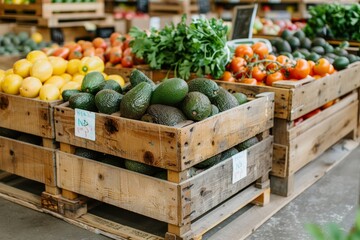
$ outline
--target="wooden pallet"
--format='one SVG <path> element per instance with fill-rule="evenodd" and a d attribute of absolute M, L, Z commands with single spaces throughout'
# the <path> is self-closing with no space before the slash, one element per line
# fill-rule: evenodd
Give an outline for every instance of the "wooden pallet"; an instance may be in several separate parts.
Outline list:
<path fill-rule="evenodd" d="M 70 199 L 66 197 L 71 193 L 80 194 L 114 206 L 144 215 L 168 224 L 168 229 L 164 239 L 200 239 L 205 233 L 240 209 L 251 202 L 262 205 L 268 203 L 270 193 L 268 175 L 271 167 L 272 155 L 272 136 L 267 136 L 257 144 L 249 148 L 242 153 L 247 155 L 247 175 L 237 182 L 232 183 L 233 158 L 232 157 L 194 176 L 172 181 L 172 174 L 168 172 L 168 181 L 162 180 L 99 162 L 80 157 L 60 151 L 57 152 L 57 166 L 58 186 L 63 189 L 63 196 L 43 193 L 42 200 L 44 208 L 51 210 L 69 218 L 75 219 L 87 213 L 87 205 L 81 198 Z M 255 181 L 257 189 L 252 185 Z M 218 209 L 213 211 L 214 206 Z"/>
<path fill-rule="evenodd" d="M 150 0 L 149 3 L 149 15 L 152 16 L 164 15 L 185 14 L 189 15 L 193 13 L 197 13 L 199 12 L 199 8 L 198 1 L 196 0 Z"/>
<path fill-rule="evenodd" d="M 352 92 L 360 86 L 360 79 L 358 75 L 360 71 L 360 65 L 358 64 L 352 67 L 329 76 L 318 80 L 308 79 L 297 81 L 279 81 L 279 83 L 274 83 L 274 87 L 264 86 L 254 86 L 235 83 L 218 83 L 223 87 L 231 91 L 236 91 L 245 87 L 247 95 L 256 94 L 263 91 L 271 91 L 275 92 L 275 120 L 273 132 L 274 138 L 274 156 L 273 169 L 271 173 L 272 177 L 272 192 L 288 197 L 294 191 L 293 184 L 294 173 L 320 155 L 328 148 L 351 132 L 353 139 L 357 132 L 358 93 L 353 93 L 338 103 L 295 127 L 294 126 L 294 120 L 334 99 Z"/>
<path fill-rule="evenodd" d="M 244 239 L 250 235 L 277 212 L 285 206 L 329 172 L 346 158 L 360 143 L 350 140 L 341 140 L 316 159 L 295 173 L 295 191 L 291 196 L 287 197 L 270 194 L 271 201 L 267 204 L 263 206 L 248 204 L 260 194 L 261 190 L 252 186 L 242 191 L 242 195 L 237 195 L 228 202 L 221 205 L 213 212 L 215 217 L 228 215 L 228 213 L 230 203 L 235 204 L 239 208 L 246 205 L 246 210 L 231 219 L 227 220 L 216 229 L 212 231 L 210 236 L 204 235 L 206 239 L 213 240 L 234 239 L 234 236 L 240 240 Z M 29 192 L 16 190 L 0 183 L 0 197 L 32 209 L 52 215 L 69 223 L 95 233 L 104 235 L 113 239 L 154 240 L 163 240 L 166 232 L 166 226 L 158 226 L 164 223 L 145 218 L 138 215 L 132 215 L 135 221 L 131 222 L 125 220 L 130 217 L 131 213 L 127 212 L 117 212 L 110 208 L 111 214 L 117 217 L 113 218 L 98 213 L 103 210 L 93 211 L 102 206 L 98 206 L 80 217 L 74 219 L 66 217 L 53 211 L 39 207 L 39 203 L 40 197 Z M 157 232 L 149 232 L 156 227 Z M 218 219 L 217 223 L 221 223 L 222 219 Z M 165 230 L 160 234 L 161 228 Z M 144 226 L 142 229 L 138 226 Z"/>

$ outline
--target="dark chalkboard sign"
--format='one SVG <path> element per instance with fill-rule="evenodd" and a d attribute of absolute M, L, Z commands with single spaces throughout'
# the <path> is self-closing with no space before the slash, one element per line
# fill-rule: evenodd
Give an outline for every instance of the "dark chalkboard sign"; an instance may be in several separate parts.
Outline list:
<path fill-rule="evenodd" d="M 199 9 L 199 13 L 202 14 L 204 14 L 210 12 L 211 9 L 210 0 L 198 0 Z"/>
<path fill-rule="evenodd" d="M 257 4 L 252 4 L 254 5 L 247 5 L 239 6 L 235 7 L 233 16 L 232 27 L 232 35 L 231 33 L 232 39 L 252 38 L 252 32 L 253 26 L 257 11 Z"/>
<path fill-rule="evenodd" d="M 149 0 L 138 0 L 136 1 L 137 11 L 139 12 L 146 13 L 148 12 L 148 8 Z"/>

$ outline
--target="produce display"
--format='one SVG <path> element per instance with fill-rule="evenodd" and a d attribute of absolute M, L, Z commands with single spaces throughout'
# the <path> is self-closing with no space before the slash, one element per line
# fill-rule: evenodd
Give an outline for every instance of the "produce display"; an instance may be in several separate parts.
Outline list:
<path fill-rule="evenodd" d="M 257 16 L 255 19 L 253 29 L 253 34 L 276 35 L 274 36 L 276 36 L 280 35 L 282 31 L 286 30 L 295 31 L 304 28 L 306 24 L 301 22 L 297 22 L 293 23 L 291 20 L 287 19 L 283 19 L 273 20 L 265 18 L 261 18 Z"/>
<path fill-rule="evenodd" d="M 2 36 L 0 36 L 0 56 L 5 55 L 25 55 L 31 51 L 34 50 L 38 50 L 51 45 L 51 43 L 42 41 L 44 40 L 41 34 L 36 32 L 30 35 L 26 32 L 19 32 L 18 34 L 12 33 L 7 33 Z"/>
<path fill-rule="evenodd" d="M 216 83 L 211 80 L 203 78 L 194 79 L 187 83 L 183 79 L 177 78 L 167 79 L 156 85 L 145 75 L 140 70 L 135 70 L 131 73 L 130 80 L 130 85 L 123 89 L 114 83 L 110 85 L 105 80 L 101 73 L 96 71 L 86 74 L 81 86 L 81 91 L 65 90 L 62 94 L 64 99 L 69 101 L 69 107 L 110 114 L 120 111 L 121 117 L 145 121 L 164 125 L 173 126 L 187 120 L 200 121 L 204 119 L 237 106 L 246 102 L 246 96 L 238 92 L 236 97 L 220 87 Z"/>
<path fill-rule="evenodd" d="M 143 63 L 142 59 L 134 57 L 130 47 L 129 48 L 129 43 L 131 39 L 129 35 L 124 36 L 119 33 L 114 32 L 110 37 L 109 41 L 99 37 L 94 39 L 90 43 L 90 41 L 79 40 L 78 42 L 70 42 L 65 44 L 61 47 L 57 46 L 41 49 L 49 56 L 54 56 L 61 57 L 67 60 L 77 59 L 81 59 L 85 57 L 97 56 L 105 62 L 106 67 L 129 68 L 133 67 L 134 64 L 141 64 Z"/>
<path fill-rule="evenodd" d="M 347 5 L 343 4 L 321 4 L 309 8 L 309 12 L 312 17 L 307 21 L 307 25 L 304 29 L 304 31 L 308 37 L 312 38 L 317 37 L 324 37 L 328 39 L 336 39 L 345 40 L 360 41 L 360 5 L 358 4 Z"/>
<path fill-rule="evenodd" d="M 137 57 L 142 58 L 149 64 L 152 69 L 165 69 L 174 70 L 176 75 L 186 80 L 189 78 L 191 73 L 195 73 L 199 76 L 205 76 L 209 74 L 215 78 L 220 78 L 225 70 L 225 66 L 230 58 L 230 54 L 226 45 L 228 29 L 221 20 L 213 19 L 209 20 L 202 18 L 195 20 L 189 25 L 186 24 L 186 19 L 184 16 L 181 22 L 176 25 L 167 26 L 159 31 L 152 29 L 149 34 L 137 28 L 131 28 L 129 35 L 135 39 L 130 43 L 133 52 Z"/>
<path fill-rule="evenodd" d="M 101 74 L 102 79 L 111 80 L 104 83 L 104 89 L 105 88 L 115 83 L 120 86 L 125 84 L 124 80 L 118 75 L 107 75 L 103 73 L 104 67 L 103 61 L 98 56 L 89 57 L 85 57 L 81 60 L 77 59 L 73 59 L 68 61 L 60 57 L 50 56 L 49 58 L 44 52 L 36 50 L 29 53 L 25 59 L 22 59 L 15 62 L 12 69 L 5 70 L 0 70 L 0 91 L 9 94 L 18 95 L 29 98 L 37 98 L 44 101 L 50 101 L 62 99 L 62 94 L 65 90 L 72 89 L 72 91 L 75 89 L 80 90 L 85 75 L 92 71 L 96 71 Z"/>

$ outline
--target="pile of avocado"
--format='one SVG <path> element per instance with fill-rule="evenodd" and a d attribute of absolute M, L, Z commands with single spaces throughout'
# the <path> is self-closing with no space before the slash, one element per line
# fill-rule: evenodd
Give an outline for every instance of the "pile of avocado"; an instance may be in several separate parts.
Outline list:
<path fill-rule="evenodd" d="M 294 33 L 288 30 L 284 30 L 281 35 L 281 38 L 277 38 L 270 40 L 273 48 L 273 52 L 279 55 L 285 55 L 292 59 L 302 58 L 307 60 L 311 60 L 315 62 L 322 57 L 327 58 L 332 65 L 333 63 L 335 70 L 341 70 L 347 67 L 351 63 L 358 61 L 360 61 L 360 57 L 353 54 L 349 54 L 345 48 L 348 47 L 348 42 L 344 42 L 335 48 L 331 45 L 324 39 L 320 37 L 314 38 L 312 40 L 306 37 L 303 31 L 299 30 Z"/>
<path fill-rule="evenodd" d="M 12 33 L 7 33 L 5 34 L 6 35 L 0 36 L 0 56 L 3 55 L 25 55 L 31 51 L 40 49 L 49 46 L 49 43 L 44 42 L 40 42 L 39 44 L 35 43 L 29 36 L 30 35 L 26 32 L 19 32 L 18 34 Z"/>
<path fill-rule="evenodd" d="M 170 126 L 174 126 L 187 120 L 199 121 L 247 102 L 247 96 L 241 93 L 236 93 L 232 94 L 217 85 L 214 81 L 204 78 L 198 78 L 187 82 L 179 78 L 166 79 L 157 85 L 139 70 L 134 70 L 130 76 L 130 85 L 123 89 L 113 80 L 105 80 L 102 74 L 98 72 L 90 72 L 84 77 L 80 91 L 74 90 L 67 90 L 63 91 L 62 96 L 65 101 L 69 100 L 69 106 L 74 109 L 76 108 L 80 109 L 108 114 L 119 112 L 121 117 L 138 120 Z"/>

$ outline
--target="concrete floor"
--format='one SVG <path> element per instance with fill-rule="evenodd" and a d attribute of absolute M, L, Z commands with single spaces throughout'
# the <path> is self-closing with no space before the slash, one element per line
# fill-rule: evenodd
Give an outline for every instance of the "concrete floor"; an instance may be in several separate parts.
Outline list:
<path fill-rule="evenodd" d="M 360 173 L 360 147 L 358 147 L 341 163 L 330 172 L 277 213 L 250 236 L 246 240 L 302 240 L 311 239 L 304 228 L 304 224 L 309 223 L 315 223 L 324 224 L 330 222 L 336 223 L 346 230 L 350 228 L 354 222 L 356 211 L 359 205 Z M 0 198 L 0 240 L 37 240 L 41 239 L 50 240 L 104 240 L 109 238 L 101 236 L 71 225 L 49 215 L 37 212 L 4 200 Z"/>

